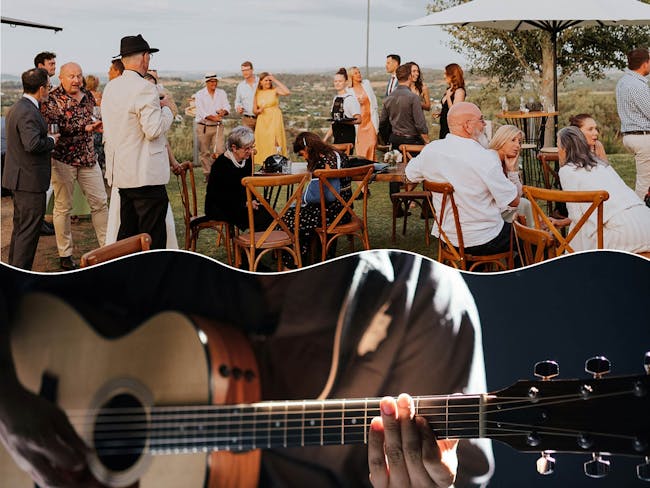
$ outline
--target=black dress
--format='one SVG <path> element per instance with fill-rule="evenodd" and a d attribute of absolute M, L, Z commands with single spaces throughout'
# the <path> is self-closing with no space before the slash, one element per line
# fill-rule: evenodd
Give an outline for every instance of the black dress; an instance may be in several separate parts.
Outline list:
<path fill-rule="evenodd" d="M 342 96 L 337 96 L 334 100 L 331 112 L 331 116 L 333 120 L 332 124 L 333 140 L 334 144 L 341 144 L 348 143 L 355 144 L 356 137 L 356 133 L 354 125 L 344 123 L 336 122 L 336 120 L 346 119 L 344 105 L 345 99 L 353 95 L 347 94 Z"/>
<path fill-rule="evenodd" d="M 444 139 L 449 132 L 449 130 L 447 118 L 450 107 L 449 106 L 446 99 L 442 103 L 442 107 L 440 115 L 440 130 L 439 139 Z M 451 100 L 453 103 L 455 95 L 455 90 L 453 94 L 452 92 Z"/>

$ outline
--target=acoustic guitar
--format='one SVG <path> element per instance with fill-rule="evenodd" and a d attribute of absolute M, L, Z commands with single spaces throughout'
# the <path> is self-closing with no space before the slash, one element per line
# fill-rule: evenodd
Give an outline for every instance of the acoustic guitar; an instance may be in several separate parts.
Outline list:
<path fill-rule="evenodd" d="M 110 487 L 254 487 L 258 483 L 261 449 L 288 447 L 367 443 L 370 420 L 379 414 L 379 398 L 261 402 L 259 376 L 254 356 L 242 334 L 220 324 L 172 312 L 160 313 L 123 338 L 109 340 L 97 335 L 71 307 L 50 295 L 34 294 L 24 299 L 12 337 L 12 348 L 19 378 L 28 389 L 47 395 L 66 412 L 76 430 L 93 451 L 89 458 L 90 469 L 97 480 Z M 502 391 L 479 395 L 423 396 L 414 398 L 417 413 L 427 418 L 439 438 L 492 438 L 521 451 L 542 453 L 537 466 L 542 474 L 553 471 L 553 452 L 591 453 L 593 459 L 584 468 L 589 477 L 605 476 L 609 465 L 605 455 L 614 454 L 645 458 L 637 468 L 639 478 L 650 480 L 650 375 L 602 378 L 608 368 L 605 358 L 595 358 L 589 363 L 595 377 L 581 380 L 548 380 L 558 373 L 553 362 L 540 363 L 535 370 L 545 381 L 520 381 Z M 3 448 L 0 452 L 0 479 L 3 485 L 17 488 L 34 486 L 25 473 L 19 470 Z"/>

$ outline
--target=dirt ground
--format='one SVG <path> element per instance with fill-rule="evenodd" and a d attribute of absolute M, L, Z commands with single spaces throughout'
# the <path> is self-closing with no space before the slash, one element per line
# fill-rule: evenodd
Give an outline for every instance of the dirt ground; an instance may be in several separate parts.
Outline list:
<path fill-rule="evenodd" d="M 57 272 L 61 271 L 55 236 L 40 236 L 32 271 L 47 272 Z M 72 224 L 73 238 L 75 247 L 73 256 L 77 263 L 81 255 L 97 247 L 97 243 L 94 237 L 94 233 L 90 219 L 86 217 L 81 217 L 78 222 Z M 11 236 L 13 228 L 13 202 L 10 196 L 5 196 L 1 198 L 0 233 L 1 258 L 2 262 L 7 263 Z M 46 221 L 52 222 L 52 214 L 45 216 Z"/>

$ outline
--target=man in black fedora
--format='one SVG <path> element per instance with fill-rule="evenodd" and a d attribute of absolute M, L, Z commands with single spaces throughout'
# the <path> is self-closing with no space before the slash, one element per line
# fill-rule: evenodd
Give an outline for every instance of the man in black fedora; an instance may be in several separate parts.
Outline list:
<path fill-rule="evenodd" d="M 123 74 L 108 83 L 103 94 L 102 109 L 106 162 L 106 178 L 109 184 L 119 189 L 120 213 L 118 240 L 144 232 L 152 236 L 152 248 L 164 248 L 166 243 L 165 217 L 168 205 L 168 199 L 165 186 L 169 179 L 169 165 L 164 136 L 171 126 L 173 116 L 167 97 L 160 98 L 155 86 L 143 78 L 148 69 L 151 56 L 159 49 L 151 48 L 146 40 L 140 35 L 121 38 L 120 55 L 125 68 Z M 109 228 L 114 224 L 109 221 Z"/>

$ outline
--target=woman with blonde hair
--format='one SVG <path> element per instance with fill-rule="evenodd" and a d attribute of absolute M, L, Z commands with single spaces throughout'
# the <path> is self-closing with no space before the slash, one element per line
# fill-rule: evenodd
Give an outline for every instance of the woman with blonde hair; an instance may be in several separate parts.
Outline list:
<path fill-rule="evenodd" d="M 441 101 L 442 107 L 441 111 L 439 115 L 440 121 L 440 133 L 439 138 L 443 139 L 449 132 L 447 117 L 449 110 L 454 104 L 465 100 L 466 94 L 464 76 L 462 68 L 457 63 L 453 63 L 446 66 L 444 76 L 448 87 Z"/>
<path fill-rule="evenodd" d="M 349 69 L 351 84 L 351 88 L 359 103 L 361 110 L 361 123 L 357 126 L 356 141 L 355 147 L 357 156 L 373 161 L 375 160 L 375 155 L 377 142 L 378 120 L 378 106 L 376 96 L 369 81 L 362 78 L 361 72 L 358 67 L 354 66 Z"/>
<path fill-rule="evenodd" d="M 288 96 L 291 92 L 287 87 L 268 72 L 262 72 L 259 77 L 259 83 L 254 98 L 253 110 L 257 118 L 255 130 L 256 153 L 253 157 L 255 164 L 262 164 L 266 158 L 277 153 L 287 156 L 286 139 L 282 113 L 279 106 L 279 96 Z"/>
<path fill-rule="evenodd" d="M 101 105 L 102 93 L 98 91 L 99 85 L 99 80 L 96 76 L 92 75 L 87 75 L 85 78 L 85 86 L 88 91 L 92 94 L 95 100 L 95 105 L 97 106 Z"/>
<path fill-rule="evenodd" d="M 522 193 L 522 185 L 519 176 L 519 157 L 524 135 L 520 129 L 512 125 L 502 125 L 494 134 L 489 144 L 489 148 L 496 151 L 501 161 L 503 171 L 507 178 L 517 187 L 518 195 L 521 197 Z M 518 207 L 508 207 L 502 211 L 502 216 L 506 222 L 512 222 L 516 215 L 523 215 L 526 220 L 526 225 L 533 226 L 532 206 L 526 198 L 521 198 Z"/>

